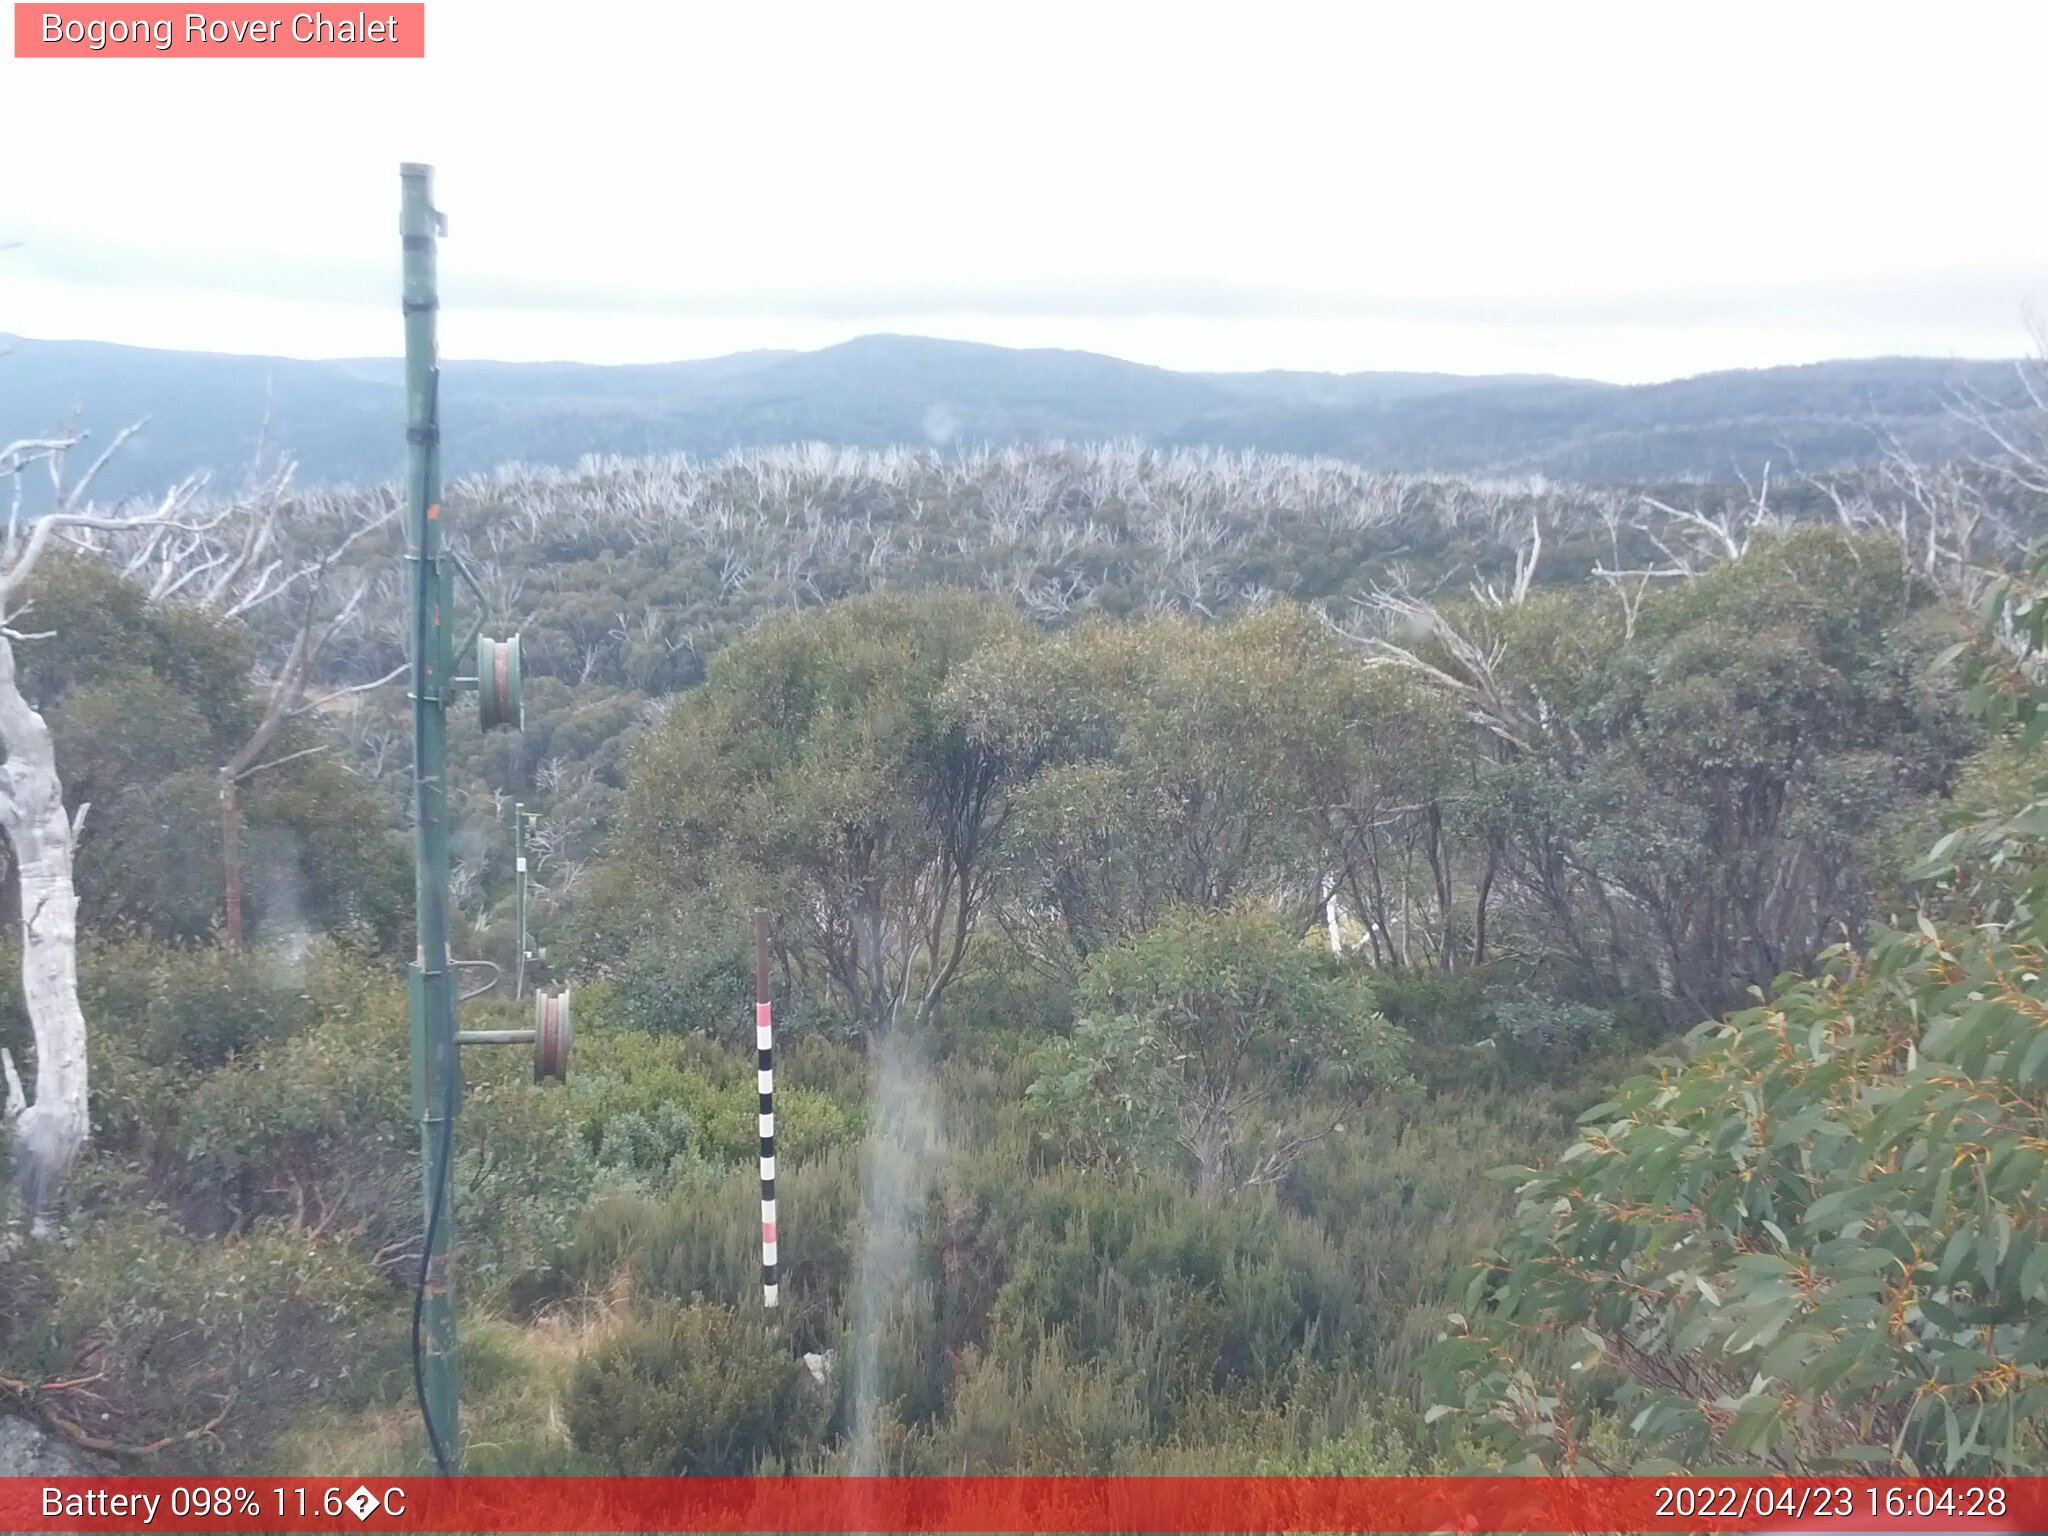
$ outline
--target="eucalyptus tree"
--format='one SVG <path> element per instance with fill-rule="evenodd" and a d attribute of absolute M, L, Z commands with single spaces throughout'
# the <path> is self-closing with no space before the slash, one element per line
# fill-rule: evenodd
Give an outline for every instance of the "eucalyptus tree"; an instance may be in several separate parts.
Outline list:
<path fill-rule="evenodd" d="M 1039 765 L 1017 792 L 1017 823 L 1006 847 L 997 914 L 1026 951 L 1054 970 L 1070 973 L 1090 955 L 1126 940 L 1173 907 L 1220 909 L 1255 900 L 1306 926 L 1334 895 L 1348 898 L 1367 921 L 1381 963 L 1463 963 L 1471 902 L 1455 891 L 1471 861 L 1454 842 L 1470 780 L 1454 715 L 1419 686 L 1369 669 L 1314 612 L 1278 601 L 1220 624 L 1170 614 L 1133 623 L 1085 622 L 1053 638 L 987 650 L 965 670 L 958 691 L 971 735 Z"/>
<path fill-rule="evenodd" d="M 239 946 L 244 936 L 241 841 L 243 787 L 252 777 L 328 748 L 328 742 L 299 740 L 274 751 L 293 722 L 396 680 L 405 670 L 403 662 L 367 679 L 323 685 L 319 679 L 344 642 L 364 629 L 378 573 L 360 568 L 360 550 L 376 550 L 395 525 L 397 499 L 387 491 L 299 491 L 292 483 L 296 467 L 287 459 L 268 466 L 259 459 L 243 492 L 214 506 L 193 524 L 90 529 L 81 541 L 140 587 L 152 604 L 182 608 L 247 631 L 255 642 L 254 684 L 260 705 L 213 770 L 221 825 L 223 892 L 227 942 Z M 345 591 L 336 591 L 340 573 L 346 573 Z"/>
<path fill-rule="evenodd" d="M 1168 1156 L 1186 1161 L 1198 1189 L 1211 1195 L 1274 1184 L 1313 1146 L 1335 1132 L 1372 1094 L 1409 1091 L 1408 1039 L 1377 1012 L 1358 972 L 1341 973 L 1330 957 L 1302 944 L 1299 931 L 1260 904 L 1217 909 L 1177 908 L 1146 931 L 1089 958 L 1076 995 L 1082 1016 L 1071 1033 L 1044 1046 L 1028 1098 L 1096 1157 L 1129 1162 Z"/>
<path fill-rule="evenodd" d="M 634 758 L 615 832 L 615 869 L 641 919 L 669 929 L 703 923 L 704 902 L 765 903 L 777 914 L 776 937 L 794 973 L 828 984 L 869 1039 L 934 1017 L 988 903 L 991 857 L 1008 823 L 1015 766 L 1002 749 L 965 731 L 946 700 L 948 680 L 978 649 L 1022 633 L 1023 622 L 1007 607 L 963 593 L 939 592 L 911 598 L 882 594 L 769 621 L 713 659 L 706 680 L 651 726 Z"/>
<path fill-rule="evenodd" d="M 1188 619 L 1166 617 L 1135 624 L 1087 623 L 1039 645 L 986 656 L 969 705 L 970 731 L 981 742 L 1025 742 L 1045 766 L 1019 792 L 1017 836 L 1009 843 L 1004 918 L 1030 951 L 1062 969 L 1147 927 L 1160 913 L 1176 905 L 1220 907 L 1250 896 L 1280 895 L 1308 914 L 1321 905 L 1304 806 L 1287 772 L 1288 730 L 1309 725 L 1292 705 L 1302 673 L 1277 623 L 1252 620 L 1220 631 Z"/>
<path fill-rule="evenodd" d="M 2048 557 L 2025 580 L 1996 583 L 1987 595 L 1989 626 L 1964 649 L 1966 697 L 1986 728 L 2027 770 L 1997 799 L 1955 806 L 1951 825 L 1913 869 L 1919 910 L 1829 951 L 1815 975 L 1782 977 L 1750 1007 L 1708 1023 L 1582 1116 L 1579 1140 L 1551 1168 L 1527 1170 L 1514 1228 L 1474 1272 L 1463 1309 L 1426 1365 L 1437 1420 L 1515 1459 L 1603 1472 L 1750 1465 L 1797 1473 L 1886 1470 L 1935 1476 L 2040 1473 L 2048 1406 L 2048 1237 L 2041 1220 L 2048 1122 L 2048 841 L 2048 782 L 2037 778 L 2048 713 L 2040 662 L 2048 652 Z M 1587 1434 L 1601 1414 L 1628 1426 L 1626 1434 Z M 1524 1347 L 1536 1338 L 1567 1341 L 1570 1355 Z"/>
<path fill-rule="evenodd" d="M 1463 713 L 1484 753 L 1481 782 L 1503 893 L 1554 961 L 1587 983 L 1650 1000 L 1674 1016 L 1712 1011 L 1805 961 L 1863 915 L 1864 844 L 1901 809 L 1943 788 L 1971 738 L 1950 697 L 1925 671 L 1947 635 L 1931 589 L 1882 540 L 1825 526 L 1731 529 L 1732 556 L 1644 595 L 1529 591 L 1519 601 L 1460 603 L 1382 593 L 1372 628 L 1359 635 L 1368 662 L 1420 685 Z"/>

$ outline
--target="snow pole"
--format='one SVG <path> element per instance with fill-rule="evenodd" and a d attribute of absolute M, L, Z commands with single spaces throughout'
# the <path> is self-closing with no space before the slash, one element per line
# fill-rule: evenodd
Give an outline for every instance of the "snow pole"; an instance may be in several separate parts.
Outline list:
<path fill-rule="evenodd" d="M 756 1040 L 759 1108 L 762 1266 L 762 1289 L 764 1308 L 774 1310 L 778 1303 L 778 1256 L 775 1187 L 775 1145 L 772 1006 L 769 988 L 768 949 L 768 913 L 758 908 L 755 913 Z"/>

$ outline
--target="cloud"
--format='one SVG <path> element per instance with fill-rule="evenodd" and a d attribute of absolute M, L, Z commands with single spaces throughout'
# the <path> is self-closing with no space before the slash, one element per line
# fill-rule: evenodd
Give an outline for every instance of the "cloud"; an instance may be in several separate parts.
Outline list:
<path fill-rule="evenodd" d="M 1714 286 L 1520 290 L 1504 285 L 1471 292 L 1359 290 L 1169 274 L 1124 278 L 949 279 L 920 273 L 887 282 L 775 284 L 595 277 L 570 279 L 443 261 L 443 295 L 451 306 L 506 312 L 638 314 L 676 318 L 783 320 L 885 325 L 908 317 L 971 316 L 1014 319 L 1264 321 L 1374 321 L 1557 328 L 1635 326 L 1657 329 L 1792 322 L 1838 330 L 1893 331 L 1909 315 L 1916 331 L 2018 331 L 2023 305 L 2048 301 L 2048 266 L 1985 264 L 1828 280 L 1794 280 Z M 19 242 L 0 259 L 0 284 L 11 275 L 72 287 L 205 293 L 299 304 L 374 308 L 388 304 L 397 287 L 396 249 L 389 260 L 148 246 L 49 227 L 0 227 L 0 244 Z"/>

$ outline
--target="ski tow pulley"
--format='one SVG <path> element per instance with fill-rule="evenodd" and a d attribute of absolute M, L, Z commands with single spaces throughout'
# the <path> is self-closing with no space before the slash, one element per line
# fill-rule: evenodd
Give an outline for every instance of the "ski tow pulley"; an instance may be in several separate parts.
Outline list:
<path fill-rule="evenodd" d="M 565 1081 L 573 1035 L 570 1010 L 570 993 L 566 989 L 558 993 L 536 992 L 535 1025 L 530 1029 L 519 1029 L 460 1031 L 455 1038 L 458 1045 L 494 1045 L 525 1044 L 533 1047 L 535 1081 Z"/>
<path fill-rule="evenodd" d="M 516 634 L 508 639 L 494 640 L 479 636 L 476 642 L 477 683 L 481 726 L 486 731 L 506 726 L 523 729 L 523 703 L 521 679 L 521 638 Z"/>
<path fill-rule="evenodd" d="M 553 995 L 543 990 L 536 994 L 536 1025 L 534 1033 L 534 1076 L 536 1082 L 548 1080 L 565 1081 L 573 1036 L 570 996 L 568 990 Z"/>

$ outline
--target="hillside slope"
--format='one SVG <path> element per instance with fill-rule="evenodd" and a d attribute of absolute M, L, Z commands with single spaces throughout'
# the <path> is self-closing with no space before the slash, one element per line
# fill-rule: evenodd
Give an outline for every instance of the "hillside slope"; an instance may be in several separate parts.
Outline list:
<path fill-rule="evenodd" d="M 1469 378 L 1437 374 L 1181 373 L 1093 354 L 878 335 L 807 353 L 765 351 L 654 366 L 450 362 L 444 372 L 445 459 L 453 474 L 513 461 L 569 465 L 585 454 L 716 453 L 803 439 L 869 447 L 1135 438 L 1158 445 L 1202 444 L 1338 456 L 1384 470 L 1546 475 L 1573 480 L 1732 479 L 1771 462 L 1822 471 L 1870 461 L 1889 433 L 1914 452 L 1938 457 L 1966 440 L 1949 407 L 1962 392 L 2020 404 L 2011 363 L 1883 358 L 1711 375 L 1633 387 L 1536 376 Z M 142 416 L 150 424 L 110 470 L 105 492 L 144 491 L 201 468 L 232 477 L 247 463 L 262 428 L 299 460 L 305 481 L 369 482 L 393 476 L 402 464 L 400 369 L 396 359 L 309 361 L 0 337 L 0 433 L 37 434 L 74 421 L 101 437 Z"/>

